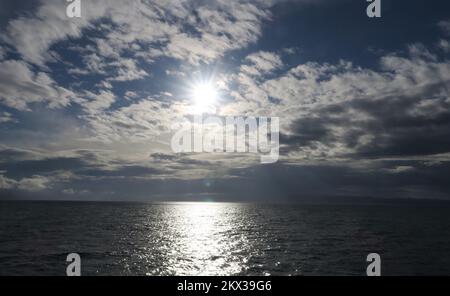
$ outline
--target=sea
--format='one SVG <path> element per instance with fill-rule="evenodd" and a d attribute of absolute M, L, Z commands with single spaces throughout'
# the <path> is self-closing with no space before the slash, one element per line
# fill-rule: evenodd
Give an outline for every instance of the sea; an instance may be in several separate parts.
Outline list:
<path fill-rule="evenodd" d="M 98 275 L 155 276 L 182 275 L 291 275 L 347 275 L 364 276 L 368 265 L 367 256 L 371 253 L 380 254 L 381 275 L 450 275 L 450 205 L 445 203 L 329 204 L 266 204 L 195 202 L 145 203 L 102 202 L 59 202 L 1 201 L 0 206 L 0 275 L 66 275 L 68 253 L 77 253 L 80 257 L 81 275 L 93 276 Z"/>

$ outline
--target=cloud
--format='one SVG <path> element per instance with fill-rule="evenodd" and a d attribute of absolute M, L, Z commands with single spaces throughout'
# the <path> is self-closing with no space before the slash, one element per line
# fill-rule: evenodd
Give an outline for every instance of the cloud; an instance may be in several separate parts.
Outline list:
<path fill-rule="evenodd" d="M 450 63 L 445 60 L 439 60 L 436 54 L 421 44 L 413 44 L 408 47 L 407 56 L 388 54 L 380 58 L 381 71 L 358 67 L 347 61 L 341 61 L 337 64 L 310 62 L 296 66 L 276 77 L 255 79 L 251 77 L 260 73 L 256 66 L 252 68 L 252 72 L 242 66 L 240 75 L 233 76 L 239 91 L 234 94 L 235 101 L 222 109 L 230 113 L 278 116 L 282 119 L 281 137 L 282 149 L 286 157 L 313 160 L 327 159 L 331 161 L 340 158 L 349 159 L 423 156 L 450 152 L 450 144 L 444 135 L 450 133 L 450 95 L 449 91 Z M 263 63 L 263 69 L 272 70 L 271 63 Z M 261 59 L 252 58 L 256 65 Z M 250 57 L 257 57 L 261 53 L 256 53 Z"/>
<path fill-rule="evenodd" d="M 89 101 L 82 104 L 82 106 L 86 111 L 87 113 L 94 114 L 107 109 L 115 102 L 116 98 L 115 94 L 110 91 L 102 90 L 97 94 L 88 91 L 86 92 L 86 96 L 90 99 Z"/>
<path fill-rule="evenodd" d="M 14 60 L 0 62 L 0 101 L 6 106 L 20 110 L 29 110 L 29 105 L 35 103 L 43 103 L 52 108 L 68 106 L 75 97 L 75 94 L 69 90 L 59 86 L 55 82 L 47 73 L 42 72 L 34 73 L 25 62 Z"/>
<path fill-rule="evenodd" d="M 66 15 L 66 2 L 47 1 L 42 1 L 42 3 L 36 10 L 33 15 L 24 15 L 9 21 L 6 31 L 2 36 L 2 40 L 15 47 L 26 61 L 42 66 L 52 59 L 48 49 L 54 44 L 59 41 L 65 40 L 68 38 L 80 38 L 82 30 L 88 26 L 92 20 L 100 17 L 106 13 L 107 7 L 105 2 L 95 1 L 90 1 L 88 9 L 83 9 L 84 16 L 81 18 L 68 19 Z"/>
<path fill-rule="evenodd" d="M 26 191 L 41 191 L 47 189 L 50 182 L 48 178 L 42 176 L 36 175 L 29 178 L 25 178 L 18 180 L 10 179 L 0 174 L 0 189 L 16 189 Z"/>
<path fill-rule="evenodd" d="M 447 34 L 450 34 L 450 21 L 448 20 L 443 20 L 438 23 L 439 28 L 444 32 Z"/>
<path fill-rule="evenodd" d="M 30 178 L 25 178 L 18 181 L 16 186 L 19 190 L 32 191 L 38 191 L 47 189 L 48 184 L 49 186 L 50 180 L 47 178 L 42 176 L 36 175 L 35 175 Z"/>
<path fill-rule="evenodd" d="M 10 189 L 14 187 L 16 183 L 16 181 L 11 179 L 7 178 L 4 176 L 0 174 L 0 189 Z"/>
<path fill-rule="evenodd" d="M 244 47 L 256 41 L 261 33 L 261 22 L 269 16 L 263 5 L 255 5 L 248 2 L 240 1 L 229 2 L 225 1 L 213 1 L 208 4 L 197 9 L 195 15 L 190 15 L 187 19 L 188 24 L 197 30 L 198 35 L 190 34 L 184 32 L 176 34 L 170 38 L 170 40 L 164 51 L 166 55 L 179 59 L 186 60 L 193 64 L 197 64 L 201 61 L 209 62 L 220 57 L 227 51 Z"/>
<path fill-rule="evenodd" d="M 12 122 L 16 122 L 16 121 L 13 117 L 11 113 L 7 112 L 1 112 L 0 115 L 0 125 L 1 123 Z"/>
<path fill-rule="evenodd" d="M 0 46 L 0 61 L 4 59 L 6 56 L 7 52 L 4 47 Z"/>
<path fill-rule="evenodd" d="M 80 117 L 91 126 L 95 139 L 108 142 L 114 141 L 133 142 L 140 142 L 154 139 L 164 133 L 170 133 L 172 124 L 180 121 L 183 117 L 183 105 L 175 103 L 173 104 L 160 101 L 151 98 L 147 98 L 123 107 L 113 110 L 96 114 L 88 115 L 83 115 Z"/>
<path fill-rule="evenodd" d="M 65 3 L 56 4 L 52 1 L 40 1 L 33 10 L 10 20 L 2 36 L 5 46 L 0 47 L 0 101 L 4 108 L 0 113 L 2 144 L 0 151 L 0 188 L 11 190 L 48 190 L 73 196 L 88 193 L 99 197 L 134 195 L 144 198 L 150 194 L 214 193 L 228 195 L 251 192 L 265 196 L 288 195 L 299 191 L 303 194 L 385 194 L 418 196 L 428 190 L 434 196 L 443 196 L 449 189 L 439 174 L 447 173 L 450 150 L 450 102 L 449 89 L 450 63 L 442 56 L 449 48 L 447 39 L 441 39 L 435 48 L 419 43 L 412 43 L 396 53 L 383 54 L 374 68 L 363 67 L 347 60 L 335 62 L 298 61 L 296 48 L 268 50 L 264 42 L 258 43 L 266 23 L 272 19 L 270 8 L 279 1 L 127 1 L 86 1 L 81 20 L 65 18 Z M 191 103 L 182 86 L 197 70 L 220 65 L 222 59 L 229 62 L 216 76 L 221 83 L 220 115 L 278 116 L 281 120 L 281 157 L 279 165 L 263 167 L 257 165 L 258 158 L 243 154 L 171 154 L 169 145 L 173 124 L 182 121 Z M 438 26 L 446 33 L 448 24 L 444 21 Z M 386 187 L 380 188 L 375 179 Z"/>
<path fill-rule="evenodd" d="M 448 53 L 450 52 L 450 42 L 446 40 L 442 39 L 441 39 L 438 44 L 439 48 L 445 52 Z"/>
<path fill-rule="evenodd" d="M 40 158 L 43 156 L 38 152 L 30 150 L 5 146 L 7 145 L 0 144 L 0 164 L 2 164 L 6 162 L 10 162 L 22 160 L 28 160 Z"/>
<path fill-rule="evenodd" d="M 97 38 L 96 42 L 100 56 L 118 58 L 122 52 L 128 50 L 131 43 L 138 47 L 137 42 L 152 46 L 157 44 L 164 45 L 157 55 L 164 55 L 188 61 L 195 64 L 201 61 L 210 61 L 223 55 L 226 51 L 244 47 L 251 43 L 256 41 L 260 34 L 261 21 L 268 18 L 267 6 L 263 0 L 252 3 L 245 1 L 208 1 L 199 6 L 195 1 L 121 1 L 102 0 L 86 2 L 83 11 L 83 17 L 79 19 L 68 19 L 65 15 L 65 3 L 56 3 L 50 0 L 42 3 L 38 8 L 33 16 L 22 16 L 9 22 L 6 32 L 3 37 L 4 41 L 16 48 L 26 61 L 42 66 L 53 59 L 49 56 L 48 48 L 58 42 L 71 39 L 81 38 L 84 31 L 95 29 L 93 22 L 105 19 L 114 25 L 114 30 L 108 33 L 106 38 Z M 110 27 L 105 24 L 98 29 L 106 32 Z M 187 26 L 197 32 L 186 31 Z"/>
<path fill-rule="evenodd" d="M 2 168 L 6 170 L 7 176 L 15 178 L 23 178 L 30 177 L 34 175 L 46 175 L 50 174 L 54 172 L 65 171 L 72 171 L 78 168 L 86 168 L 91 166 L 82 158 L 76 157 L 47 157 L 42 159 L 28 160 L 14 161 L 2 163 Z"/>
<path fill-rule="evenodd" d="M 22 15 L 9 21 L 1 39 L 18 52 L 24 60 L 12 60 L 0 62 L 0 100 L 4 105 L 20 110 L 30 110 L 30 104 L 43 103 L 51 108 L 67 107 L 74 102 L 81 104 L 89 112 L 96 108 L 105 109 L 113 103 L 113 93 L 103 91 L 94 99 L 92 92 L 74 91 L 58 85 L 52 78 L 54 69 L 51 63 L 58 62 L 67 66 L 66 71 L 74 76 L 91 75 L 103 75 L 105 83 L 117 82 L 140 80 L 150 75 L 139 64 L 151 64 L 159 57 L 165 56 L 196 65 L 202 62 L 211 62 L 221 57 L 228 51 L 245 47 L 257 40 L 261 33 L 261 23 L 269 17 L 268 5 L 261 1 L 250 3 L 246 1 L 210 1 L 194 6 L 188 1 L 99 1 L 83 2 L 82 18 L 68 19 L 65 14 L 66 3 L 54 3 L 54 1 L 43 1 L 37 5 L 33 14 Z M 76 66 L 64 56 L 51 48 L 56 45 L 61 46 L 79 54 L 84 64 Z M 85 47 L 73 46 L 75 40 L 89 41 Z"/>
<path fill-rule="evenodd" d="M 147 76 L 149 76 L 147 72 L 138 68 L 135 61 L 131 59 L 121 59 L 120 62 L 115 62 L 108 65 L 113 66 L 117 66 L 118 68 L 118 73 L 116 77 L 109 78 L 111 79 L 109 80 L 116 81 L 127 81 L 138 80 L 142 79 Z"/>
<path fill-rule="evenodd" d="M 271 73 L 272 71 L 282 67 L 283 64 L 279 55 L 270 52 L 260 51 L 261 52 L 254 53 L 246 57 L 245 60 L 249 62 L 249 65 L 241 65 L 240 71 L 248 75 L 255 76 L 259 76 L 265 74 Z"/>

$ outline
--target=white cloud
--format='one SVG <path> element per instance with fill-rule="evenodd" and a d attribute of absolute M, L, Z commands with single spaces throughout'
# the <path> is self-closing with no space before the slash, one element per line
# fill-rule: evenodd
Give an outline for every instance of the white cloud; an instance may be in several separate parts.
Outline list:
<path fill-rule="evenodd" d="M 401 56 L 389 54 L 384 56 L 380 59 L 381 70 L 373 70 L 356 66 L 349 62 L 344 61 L 334 64 L 309 62 L 292 68 L 277 77 L 269 78 L 258 76 L 260 72 L 254 67 L 253 72 L 241 67 L 241 73 L 232 76 L 234 81 L 238 86 L 237 90 L 231 93 L 235 100 L 220 109 L 223 114 L 234 114 L 260 116 L 277 116 L 281 118 L 281 132 L 288 136 L 291 132 L 291 126 L 295 121 L 305 117 L 314 118 L 316 111 L 325 107 L 357 100 L 376 101 L 391 97 L 396 98 L 420 98 L 419 102 L 410 111 L 423 118 L 446 113 L 444 102 L 450 102 L 450 96 L 447 85 L 450 74 L 450 63 L 445 60 L 438 60 L 437 56 L 422 44 L 409 45 L 409 52 L 407 56 Z M 347 153 L 352 153 L 352 147 L 345 147 L 345 142 L 333 141 L 329 147 L 326 143 L 317 142 L 310 146 L 302 148 L 300 153 L 290 155 L 291 159 L 300 158 L 318 159 L 326 156 L 330 158 Z M 355 112 L 350 109 L 341 111 L 349 119 L 364 122 L 368 115 L 362 112 Z M 345 137 L 346 133 L 338 126 L 330 127 L 331 134 L 338 139 Z M 429 89 L 440 85 L 440 90 L 434 92 L 433 97 L 428 97 Z M 370 134 L 361 135 L 358 140 L 369 142 Z"/>
<path fill-rule="evenodd" d="M 31 177 L 18 180 L 11 179 L 4 176 L 5 175 L 0 175 L 0 189 L 14 189 L 16 188 L 20 190 L 29 191 L 41 191 L 47 189 L 50 183 L 50 179 L 43 176 L 35 175 Z"/>
<path fill-rule="evenodd" d="M 170 131 L 172 123 L 179 121 L 184 114 L 182 105 L 176 104 L 169 104 L 148 98 L 132 104 L 128 106 L 105 112 L 101 112 L 90 115 L 82 115 L 81 118 L 86 121 L 92 128 L 92 132 L 95 140 L 106 142 L 122 141 L 123 143 L 136 142 L 141 142 L 154 139 L 162 134 Z"/>
<path fill-rule="evenodd" d="M 245 47 L 258 39 L 261 33 L 261 24 L 263 20 L 268 18 L 269 14 L 266 10 L 267 6 L 257 2 L 254 4 L 242 1 L 211 1 L 207 5 L 199 7 L 196 11 L 196 15 L 190 14 L 187 20 L 188 24 L 195 28 L 200 33 L 195 35 L 183 32 L 173 35 L 164 51 L 166 55 L 187 61 L 193 64 L 203 61 L 209 62 L 220 57 L 227 51 Z"/>
<path fill-rule="evenodd" d="M 125 94 L 125 99 L 130 100 L 135 98 L 139 98 L 137 97 L 139 96 L 137 92 L 133 91 L 127 91 Z"/>
<path fill-rule="evenodd" d="M 81 36 L 82 29 L 86 27 L 92 19 L 99 17 L 105 13 L 105 8 L 100 5 L 91 4 L 93 9 L 87 9 L 82 11 L 86 14 L 81 18 L 68 19 L 65 13 L 66 9 L 66 4 L 63 0 L 57 2 L 49 0 L 42 3 L 38 8 L 33 16 L 28 15 L 20 17 L 9 22 L 7 29 L 3 37 L 4 41 L 15 47 L 25 60 L 42 66 L 51 58 L 48 50 L 51 45 L 61 40 L 64 40 L 70 37 L 76 38 Z"/>
<path fill-rule="evenodd" d="M 0 101 L 7 106 L 21 110 L 27 110 L 30 103 L 45 103 L 51 108 L 67 106 L 75 97 L 73 92 L 57 85 L 48 74 L 43 72 L 33 73 L 25 62 L 21 61 L 9 60 L 0 63 Z"/>
<path fill-rule="evenodd" d="M 222 56 L 226 51 L 244 47 L 257 40 L 261 33 L 261 22 L 269 17 L 267 9 L 270 5 L 262 1 L 251 2 L 245 1 L 209 1 L 199 5 L 184 0 L 168 1 L 103 0 L 83 2 L 82 18 L 68 19 L 65 14 L 66 3 L 43 0 L 32 14 L 23 15 L 9 22 L 3 35 L 2 39 L 17 50 L 23 56 L 23 61 L 5 61 L 0 64 L 0 100 L 4 105 L 21 110 L 29 110 L 32 103 L 43 103 L 52 108 L 67 106 L 74 101 L 83 105 L 83 110 L 97 111 L 107 109 L 114 101 L 113 94 L 104 92 L 97 98 L 85 91 L 77 95 L 68 89 L 58 86 L 51 76 L 47 62 L 62 59 L 50 50 L 51 46 L 61 41 L 69 41 L 67 48 L 80 55 L 84 63 L 82 67 L 68 65 L 67 72 L 75 76 L 96 74 L 104 76 L 102 89 L 111 89 L 114 81 L 128 81 L 142 79 L 150 75 L 138 65 L 142 63 L 152 63 L 157 56 L 167 56 L 195 65 L 201 62 L 210 62 Z M 82 37 L 85 29 L 98 33 L 95 38 L 86 37 L 95 43 L 85 47 L 75 46 L 70 42 Z M 101 18 L 108 22 L 92 25 Z M 267 67 L 262 61 L 258 61 L 258 67 Z M 87 100 L 79 97 L 87 94 Z M 36 71 L 42 68 L 45 72 Z"/>
<path fill-rule="evenodd" d="M 135 61 L 131 59 L 121 59 L 120 61 L 111 63 L 108 65 L 113 66 L 117 66 L 118 68 L 118 72 L 116 77 L 113 77 L 108 80 L 117 81 L 125 81 L 138 80 L 142 79 L 147 76 L 148 76 L 148 73 L 143 70 L 138 68 Z"/>
<path fill-rule="evenodd" d="M 50 181 L 47 177 L 36 175 L 33 176 L 29 178 L 24 178 L 19 181 L 18 181 L 16 185 L 18 189 L 22 190 L 31 191 L 39 191 L 47 189 L 48 185 L 49 185 Z"/>
<path fill-rule="evenodd" d="M 186 75 L 187 74 L 181 71 L 173 70 L 167 70 L 165 71 L 166 75 L 171 76 L 181 77 L 185 77 Z"/>
<path fill-rule="evenodd" d="M 91 100 L 88 101 L 83 103 L 82 106 L 88 113 L 94 114 L 107 109 L 115 102 L 115 94 L 110 91 L 101 90 L 98 94 L 95 94 L 91 92 L 86 92 L 86 96 Z"/>
<path fill-rule="evenodd" d="M 103 0 L 84 2 L 83 17 L 78 19 L 68 19 L 65 14 L 65 2 L 43 1 L 33 16 L 23 16 L 9 22 L 6 32 L 3 39 L 18 50 L 25 60 L 42 66 L 51 59 L 48 50 L 50 46 L 60 41 L 70 38 L 80 38 L 84 29 L 94 29 L 92 22 L 101 18 L 110 19 L 115 25 L 114 30 L 105 25 L 94 28 L 107 33 L 105 38 L 97 38 L 96 43 L 100 56 L 118 58 L 124 50 L 138 46 L 136 42 L 158 46 L 162 46 L 162 50 L 153 52 L 157 55 L 161 54 L 195 63 L 202 61 L 210 61 L 223 55 L 225 51 L 244 47 L 257 40 L 261 32 L 261 21 L 268 18 L 267 9 L 270 5 L 263 1 L 256 1 L 252 3 L 245 1 L 227 1 L 223 0 L 208 1 L 199 6 L 197 2 L 180 0 L 170 1 Z M 185 25 L 189 25 L 198 32 L 194 33 L 187 30 Z"/>
<path fill-rule="evenodd" d="M 245 60 L 251 64 L 241 66 L 241 72 L 253 76 L 259 76 L 264 74 L 271 73 L 272 71 L 282 67 L 283 64 L 279 55 L 270 52 L 260 51 L 261 52 L 254 53 L 246 57 Z"/>
<path fill-rule="evenodd" d="M 0 112 L 0 123 L 13 122 L 17 121 L 13 118 L 13 117 L 11 113 L 5 112 Z"/>
<path fill-rule="evenodd" d="M 154 140 L 170 130 L 171 123 L 183 115 L 182 105 L 165 103 L 149 98 L 115 110 L 110 108 L 117 99 L 112 89 L 115 81 L 127 81 L 141 79 L 149 76 L 140 63 L 151 63 L 161 56 L 171 57 L 192 65 L 212 61 L 221 57 L 228 51 L 246 47 L 257 40 L 261 34 L 261 24 L 270 18 L 268 10 L 271 4 L 260 1 L 208 1 L 196 6 L 189 1 L 96 1 L 89 6 L 84 17 L 77 24 L 65 19 L 64 7 L 54 5 L 54 1 L 43 1 L 35 16 L 27 18 L 23 17 L 9 23 L 6 36 L 9 44 L 15 46 L 26 61 L 42 66 L 52 59 L 49 53 L 50 46 L 68 38 L 80 38 L 84 27 L 95 31 L 95 38 L 87 38 L 94 43 L 84 48 L 68 46 L 83 58 L 84 66 L 68 70 L 73 74 L 96 74 L 103 75 L 98 92 L 83 91 L 84 100 L 77 99 L 84 112 L 79 118 L 91 128 L 92 139 L 104 142 L 120 141 L 124 143 Z M 386 55 L 380 60 L 381 70 L 364 69 L 345 61 L 334 64 L 310 62 L 296 66 L 278 75 L 284 66 L 279 53 L 260 51 L 247 56 L 238 73 L 230 77 L 239 87 L 229 91 L 235 101 L 221 105 L 221 113 L 236 115 L 278 116 L 282 118 L 283 132 L 289 132 L 289 125 L 302 116 L 314 113 L 314 108 L 353 100 L 357 98 L 372 100 L 389 95 L 414 94 L 435 83 L 441 83 L 450 76 L 450 63 L 439 62 L 436 56 L 420 43 L 409 46 L 409 57 Z M 74 100 L 72 91 L 57 86 L 47 72 L 32 72 L 32 66 L 22 61 L 5 61 L 0 63 L 0 101 L 7 106 L 21 110 L 28 110 L 31 103 L 44 103 L 51 107 L 67 106 Z M 304 152 L 316 157 L 323 156 L 325 152 L 345 151 L 346 147 L 328 147 L 319 143 L 315 148 Z M 184 77 L 188 74 L 178 69 L 170 69 L 165 74 Z M 93 27 L 91 22 L 105 16 L 108 23 Z M 124 97 L 137 99 L 137 93 L 128 90 Z M 448 48 L 448 41 L 441 41 L 440 45 L 442 49 Z M 449 22 L 442 22 L 440 27 L 446 29 Z M 292 54 L 294 49 L 288 49 L 285 53 Z M 111 30 L 110 20 L 115 30 Z"/>
<path fill-rule="evenodd" d="M 389 55 L 382 57 L 380 61 L 383 71 L 377 71 L 356 67 L 348 62 L 342 61 L 337 64 L 322 64 L 310 62 L 295 67 L 278 77 L 260 82 L 256 82 L 244 75 L 237 76 L 237 82 L 241 85 L 242 89 L 239 94 L 249 101 L 254 101 L 256 98 L 255 94 L 259 95 L 261 104 L 259 112 L 266 108 L 273 111 L 278 109 L 277 115 L 283 114 L 288 110 L 302 110 L 313 108 L 314 106 L 348 101 L 358 98 L 374 99 L 390 95 L 400 95 L 409 94 L 413 95 L 424 87 L 438 83 L 446 83 L 446 79 L 450 76 L 450 63 L 443 61 L 435 61 L 436 57 L 427 51 L 422 51 L 419 55 L 414 47 L 409 57 L 404 57 Z M 267 100 L 267 96 L 278 99 L 279 103 L 275 104 Z"/>
<path fill-rule="evenodd" d="M 0 189 L 11 189 L 15 187 L 16 181 L 12 179 L 10 179 L 6 177 L 5 176 L 0 174 Z"/>

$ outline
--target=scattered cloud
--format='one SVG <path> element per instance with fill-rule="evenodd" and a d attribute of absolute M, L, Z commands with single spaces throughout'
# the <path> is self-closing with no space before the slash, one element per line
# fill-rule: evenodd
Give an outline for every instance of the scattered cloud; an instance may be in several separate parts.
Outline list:
<path fill-rule="evenodd" d="M 141 198 L 149 194 L 216 193 L 225 195 L 245 189 L 263 195 L 290 195 L 301 185 L 305 193 L 326 194 L 336 192 L 340 194 L 384 194 L 420 196 L 424 191 L 441 198 L 450 190 L 441 177 L 448 173 L 450 157 L 450 61 L 442 55 L 449 52 L 450 21 L 437 21 L 441 36 L 431 44 L 416 42 L 402 45 L 394 51 L 380 50 L 372 62 L 364 65 L 348 58 L 309 59 L 300 37 L 297 44 L 273 44 L 263 38 L 269 24 L 280 25 L 284 12 L 273 8 L 281 1 L 120 0 L 86 1 L 82 19 L 68 19 L 65 15 L 65 3 L 43 0 L 30 11 L 17 14 L 6 22 L 0 37 L 0 170 L 0 190 L 50 191 L 73 196 L 124 195 L 131 187 Z M 281 157 L 278 165 L 259 167 L 257 157 L 238 154 L 172 155 L 169 145 L 173 125 L 189 115 L 189 88 L 195 75 L 209 73 L 220 86 L 219 115 L 276 116 L 281 118 Z M 386 190 L 381 190 L 373 179 L 381 180 Z M 276 34 L 286 36 L 281 25 Z"/>
<path fill-rule="evenodd" d="M 439 28 L 447 34 L 450 34 L 450 21 L 448 20 L 443 20 L 438 23 Z"/>
<path fill-rule="evenodd" d="M 68 106 L 76 96 L 73 92 L 65 88 L 61 87 L 45 72 L 40 72 L 34 73 L 25 62 L 14 60 L 0 62 L 0 101 L 6 106 L 20 110 L 30 110 L 29 105 L 33 103 L 42 103 L 47 104 L 50 108 L 54 108 Z"/>
<path fill-rule="evenodd" d="M 279 55 L 273 53 L 261 51 L 261 52 L 254 53 L 246 57 L 246 61 L 248 61 L 250 65 L 241 65 L 241 72 L 251 76 L 259 76 L 270 73 L 274 70 L 281 68 L 283 64 Z"/>
<path fill-rule="evenodd" d="M 0 189 L 17 189 L 25 191 L 41 191 L 46 189 L 50 182 L 48 178 L 39 175 L 35 175 L 29 178 L 24 178 L 20 180 L 9 179 L 2 175 L 0 175 Z"/>
<path fill-rule="evenodd" d="M 11 113 L 6 112 L 2 112 L 1 114 L 0 112 L 0 125 L 1 123 L 12 122 L 16 122 L 16 121 L 13 117 Z"/>

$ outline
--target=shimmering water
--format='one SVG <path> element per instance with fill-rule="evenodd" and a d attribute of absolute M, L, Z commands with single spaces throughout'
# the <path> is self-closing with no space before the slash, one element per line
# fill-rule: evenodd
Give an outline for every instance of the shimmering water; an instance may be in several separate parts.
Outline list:
<path fill-rule="evenodd" d="M 162 203 L 158 204 L 132 203 L 71 203 L 49 202 L 0 202 L 0 275 L 65 275 L 67 253 L 78 252 L 82 257 L 82 275 L 364 275 L 367 265 L 365 260 L 368 253 L 377 252 L 382 256 L 382 273 L 387 275 L 398 274 L 405 275 L 428 274 L 450 275 L 450 207 L 439 205 L 308 205 L 269 205 L 222 203 Z"/>

